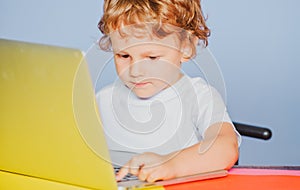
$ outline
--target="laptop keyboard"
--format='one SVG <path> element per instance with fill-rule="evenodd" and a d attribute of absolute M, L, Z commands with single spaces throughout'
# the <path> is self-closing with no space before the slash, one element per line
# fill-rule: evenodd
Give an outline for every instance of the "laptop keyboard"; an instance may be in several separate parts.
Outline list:
<path fill-rule="evenodd" d="M 121 182 L 126 181 L 134 180 L 138 180 L 138 177 L 128 173 L 121 181 Z M 121 167 L 117 166 L 114 166 L 114 170 L 115 174 L 119 171 Z"/>

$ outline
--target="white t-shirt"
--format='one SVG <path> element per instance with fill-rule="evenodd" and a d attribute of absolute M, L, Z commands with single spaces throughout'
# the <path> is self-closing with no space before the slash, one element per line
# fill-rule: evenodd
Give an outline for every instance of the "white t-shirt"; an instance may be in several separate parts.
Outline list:
<path fill-rule="evenodd" d="M 101 118 L 109 149 L 120 151 L 141 153 L 146 152 L 155 152 L 161 154 L 165 154 L 188 147 L 202 140 L 206 129 L 211 125 L 218 122 L 231 122 L 224 103 L 218 92 L 201 78 L 191 78 L 185 75 L 172 86 L 162 91 L 156 95 L 148 99 L 141 99 L 136 96 L 121 82 L 117 82 L 106 87 L 99 91 L 96 96 L 99 107 Z M 240 137 L 236 131 L 239 142 L 240 142 Z"/>

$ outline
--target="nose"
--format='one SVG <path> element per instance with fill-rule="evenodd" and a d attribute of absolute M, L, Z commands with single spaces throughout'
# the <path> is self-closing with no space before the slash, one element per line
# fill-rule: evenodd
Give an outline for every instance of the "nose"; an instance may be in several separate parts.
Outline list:
<path fill-rule="evenodd" d="M 130 65 L 130 73 L 131 77 L 135 77 L 135 78 L 143 76 L 144 74 L 143 64 L 142 61 L 133 61 Z"/>

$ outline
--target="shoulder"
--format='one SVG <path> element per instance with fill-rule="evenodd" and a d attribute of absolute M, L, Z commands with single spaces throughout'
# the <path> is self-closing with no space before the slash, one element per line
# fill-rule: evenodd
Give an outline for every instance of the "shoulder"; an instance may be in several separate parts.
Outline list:
<path fill-rule="evenodd" d="M 203 78 L 199 77 L 187 77 L 194 90 L 198 96 L 202 94 L 206 94 L 209 93 L 212 88 L 215 89 L 207 83 Z"/>
<path fill-rule="evenodd" d="M 113 84 L 109 84 L 111 85 L 108 85 L 102 88 L 97 92 L 96 93 L 96 99 L 99 100 L 104 97 L 106 97 L 111 96 L 113 89 Z"/>
<path fill-rule="evenodd" d="M 210 101 L 208 100 L 219 101 L 223 101 L 223 97 L 217 89 L 211 85 L 201 77 L 193 77 L 195 78 L 188 77 L 189 80 L 193 87 L 194 93 L 195 91 L 197 98 L 198 96 L 198 100 L 202 100 L 206 102 Z"/>
<path fill-rule="evenodd" d="M 190 81 L 194 87 L 199 88 L 205 88 L 209 87 L 208 83 L 202 78 L 200 77 L 187 77 Z"/>

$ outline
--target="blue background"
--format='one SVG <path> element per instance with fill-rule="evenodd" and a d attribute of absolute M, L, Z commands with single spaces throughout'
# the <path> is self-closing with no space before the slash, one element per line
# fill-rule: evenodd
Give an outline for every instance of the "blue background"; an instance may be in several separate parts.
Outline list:
<path fill-rule="evenodd" d="M 203 2 L 204 13 L 208 16 L 208 24 L 212 31 L 209 47 L 221 68 L 226 85 L 227 103 L 229 112 L 233 120 L 240 122 L 261 126 L 269 126 L 273 132 L 273 138 L 268 141 L 244 138 L 241 148 L 240 164 L 245 165 L 300 165 L 300 127 L 299 123 L 300 89 L 299 81 L 300 63 L 300 26 L 299 22 L 300 14 L 298 10 L 300 2 L 296 0 L 281 1 L 277 0 L 248 0 L 244 1 L 232 0 L 225 1 L 207 0 Z M 53 0 L 49 1 L 37 0 L 20 1 L 16 0 L 0 0 L 0 38 L 12 39 L 76 48 L 86 52 L 98 39 L 101 35 L 96 27 L 102 12 L 102 0 L 91 0 L 87 1 L 81 0 Z"/>

